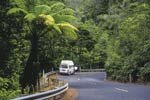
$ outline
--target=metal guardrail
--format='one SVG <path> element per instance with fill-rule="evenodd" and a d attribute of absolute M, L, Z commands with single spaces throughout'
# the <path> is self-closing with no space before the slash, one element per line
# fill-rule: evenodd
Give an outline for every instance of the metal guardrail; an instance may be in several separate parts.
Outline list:
<path fill-rule="evenodd" d="M 81 69 L 80 72 L 105 72 L 105 69 Z"/>
<path fill-rule="evenodd" d="M 34 94 L 26 96 L 13 99 L 14 100 L 43 100 L 48 99 L 54 97 L 63 93 L 67 90 L 68 90 L 68 83 L 67 83 L 63 86 L 59 87 L 55 89 L 44 92 Z"/>
<path fill-rule="evenodd" d="M 61 81 L 58 81 L 57 78 L 57 72 L 49 72 L 47 73 L 46 73 L 41 77 L 40 82 L 40 88 L 39 86 L 40 91 L 46 87 L 55 86 Z"/>

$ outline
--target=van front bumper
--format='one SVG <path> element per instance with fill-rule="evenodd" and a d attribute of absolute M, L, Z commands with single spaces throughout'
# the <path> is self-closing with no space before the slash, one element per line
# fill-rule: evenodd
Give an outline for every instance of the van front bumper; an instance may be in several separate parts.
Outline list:
<path fill-rule="evenodd" d="M 68 74 L 68 70 L 60 70 L 59 73 L 66 74 Z"/>

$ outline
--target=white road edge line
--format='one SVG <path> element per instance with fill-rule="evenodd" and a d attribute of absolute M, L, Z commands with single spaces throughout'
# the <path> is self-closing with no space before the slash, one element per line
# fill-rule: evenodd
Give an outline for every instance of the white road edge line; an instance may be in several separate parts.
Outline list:
<path fill-rule="evenodd" d="M 124 89 L 118 88 L 114 88 L 117 90 L 125 92 L 127 92 L 129 91 Z"/>

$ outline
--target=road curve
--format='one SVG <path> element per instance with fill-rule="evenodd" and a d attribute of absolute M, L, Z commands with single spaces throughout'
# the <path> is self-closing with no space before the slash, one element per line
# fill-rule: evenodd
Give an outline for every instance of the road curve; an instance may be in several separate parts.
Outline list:
<path fill-rule="evenodd" d="M 61 75 L 60 74 L 59 79 L 64 80 L 68 82 L 70 87 L 74 88 L 78 90 L 79 94 L 76 100 L 150 100 L 150 86 L 139 85 L 133 84 L 126 84 L 114 82 L 105 81 L 105 72 L 85 72 L 83 73 L 77 73 L 74 75 L 69 76 L 65 75 Z"/>

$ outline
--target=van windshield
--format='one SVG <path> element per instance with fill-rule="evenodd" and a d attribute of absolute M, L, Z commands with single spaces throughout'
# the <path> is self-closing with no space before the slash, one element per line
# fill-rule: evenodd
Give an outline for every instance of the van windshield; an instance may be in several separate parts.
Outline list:
<path fill-rule="evenodd" d="M 64 64 L 60 66 L 62 67 L 60 68 L 68 68 L 68 66 Z"/>

